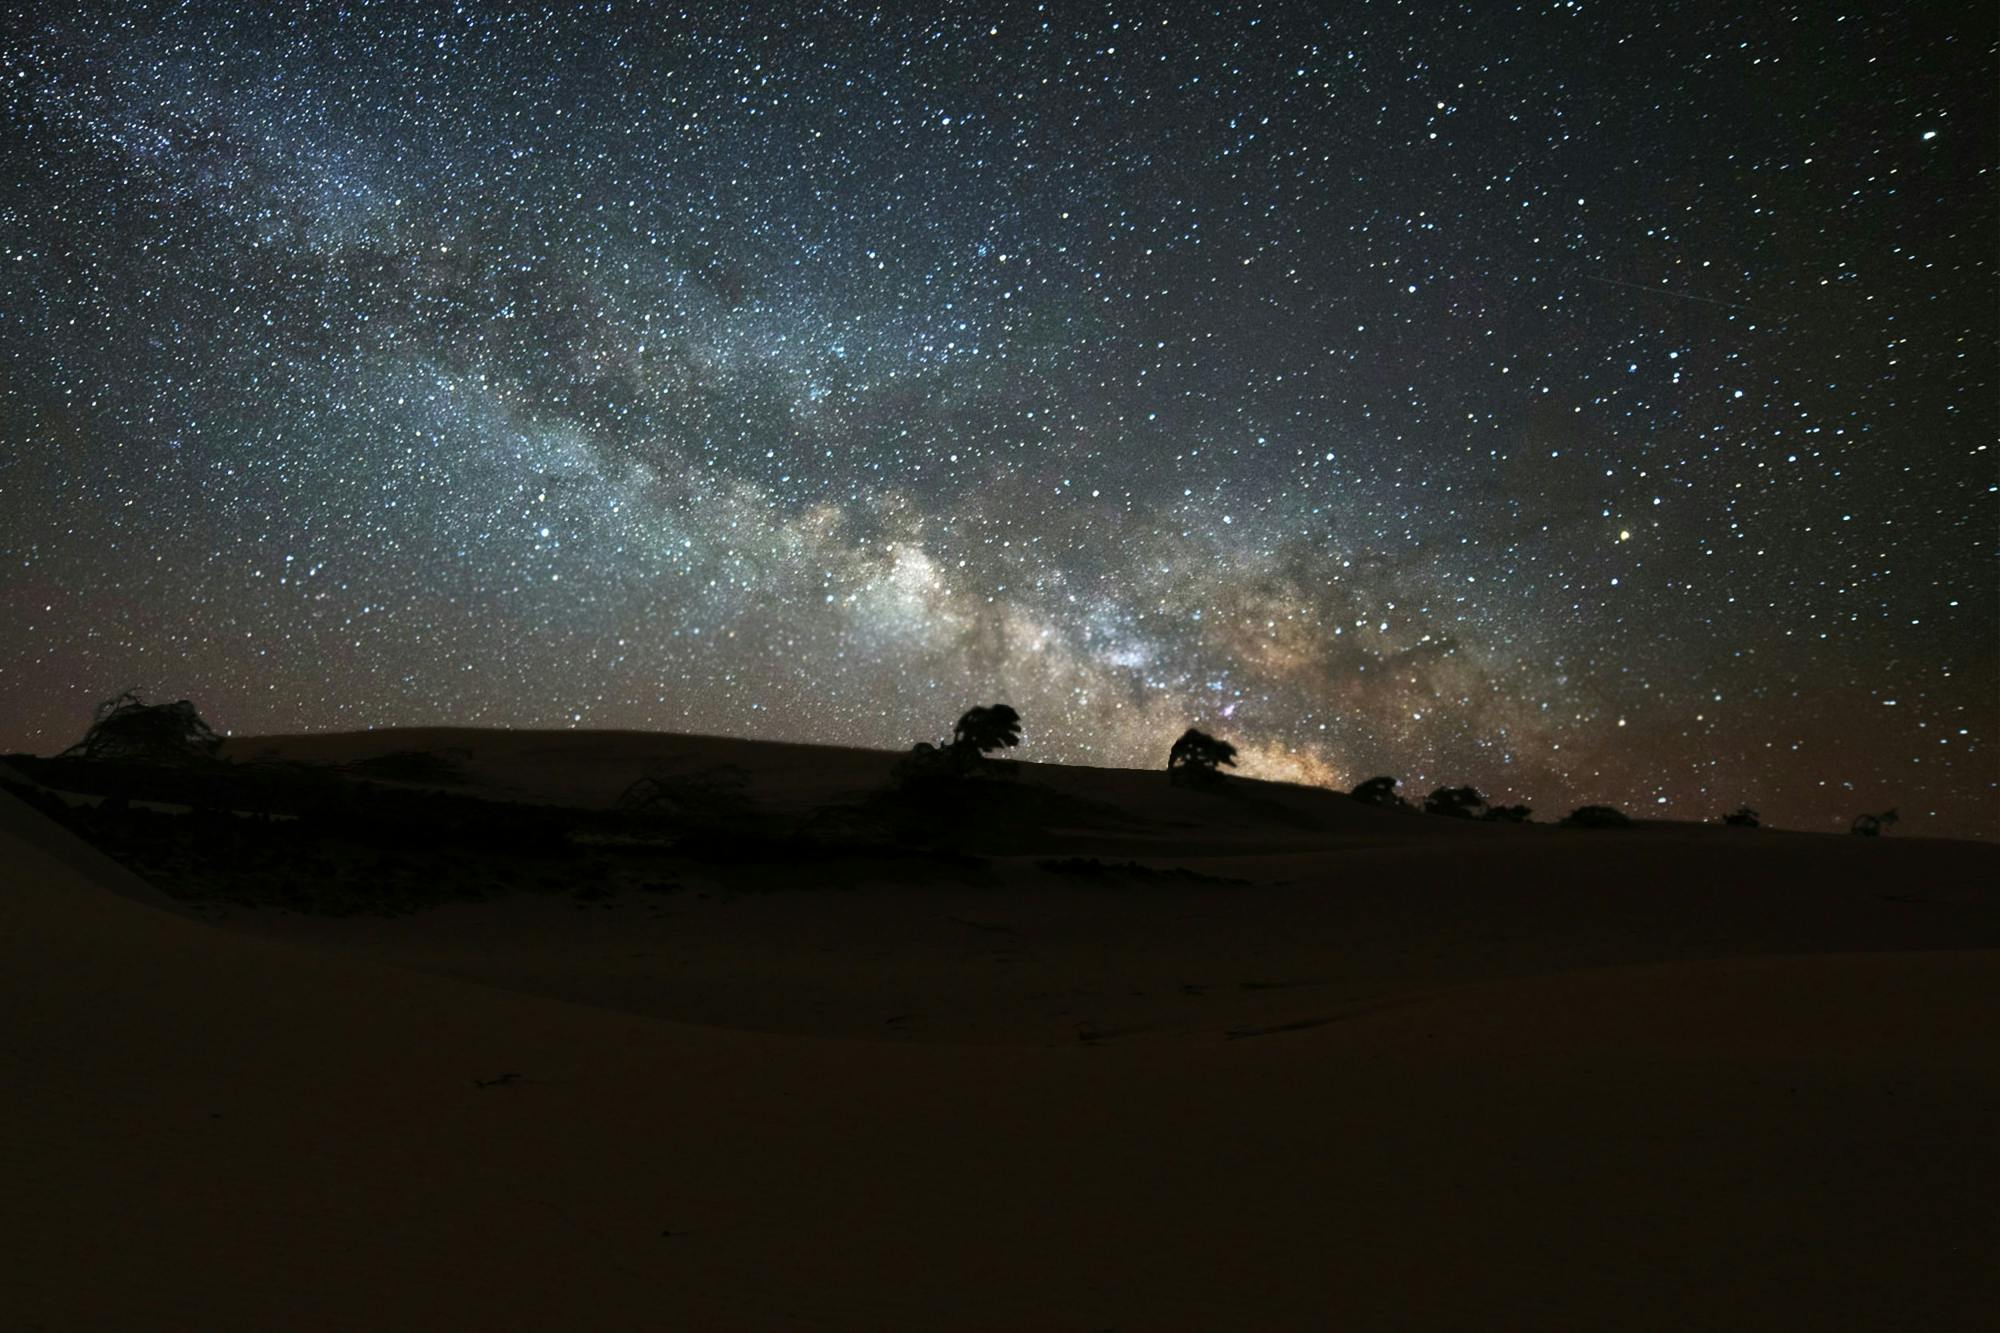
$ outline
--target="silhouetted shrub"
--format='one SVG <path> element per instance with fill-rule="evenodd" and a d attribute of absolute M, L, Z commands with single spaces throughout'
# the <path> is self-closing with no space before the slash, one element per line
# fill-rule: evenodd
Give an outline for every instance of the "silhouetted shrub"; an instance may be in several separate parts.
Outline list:
<path fill-rule="evenodd" d="M 1487 808 L 1482 817 L 1488 821 L 1522 823 L 1528 823 L 1533 809 L 1525 805 L 1495 805 Z"/>
<path fill-rule="evenodd" d="M 891 776 L 893 784 L 899 787 L 911 787 L 932 780 L 956 777 L 961 772 L 957 754 L 948 747 L 941 748 L 928 742 L 917 742 L 893 767 Z"/>
<path fill-rule="evenodd" d="M 1756 828 L 1760 826 L 1759 813 L 1747 805 L 1740 806 L 1736 811 L 1722 815 L 1722 822 L 1731 827 L 1739 827 Z"/>
<path fill-rule="evenodd" d="M 1588 805 L 1575 810 L 1561 822 L 1564 827 L 1595 829 L 1621 829 L 1633 827 L 1633 820 L 1615 808 L 1601 805 Z"/>
<path fill-rule="evenodd" d="M 205 764 L 214 760 L 223 740 L 202 720 L 189 700 L 147 706 L 135 691 L 127 691 L 98 705 L 86 735 L 59 757 L 157 764 Z"/>
<path fill-rule="evenodd" d="M 1402 806 L 1408 804 L 1394 793 L 1399 779 L 1386 775 L 1371 778 L 1359 784 L 1349 793 L 1352 799 L 1366 804 L 1382 806 Z"/>
<path fill-rule="evenodd" d="M 1875 837 L 1881 835 L 1888 828 L 1900 821 L 1895 807 L 1878 814 L 1864 814 L 1857 817 L 1851 825 L 1851 833 L 1860 836 Z"/>
<path fill-rule="evenodd" d="M 1170 748 L 1168 767 L 1171 781 L 1192 785 L 1212 784 L 1223 779 L 1220 767 L 1234 767 L 1236 759 L 1237 747 L 1190 727 Z"/>
<path fill-rule="evenodd" d="M 1480 817 L 1486 811 L 1486 802 L 1477 790 L 1469 786 L 1455 787 L 1442 787 L 1435 790 L 1425 799 L 1424 808 L 1426 813 L 1468 819 Z"/>

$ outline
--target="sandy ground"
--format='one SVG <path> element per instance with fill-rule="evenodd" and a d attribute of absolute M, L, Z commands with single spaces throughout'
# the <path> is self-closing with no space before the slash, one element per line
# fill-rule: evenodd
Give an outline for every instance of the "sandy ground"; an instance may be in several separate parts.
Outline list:
<path fill-rule="evenodd" d="M 948 873 L 848 868 L 825 884 L 772 868 L 693 875 L 679 893 L 599 904 L 519 896 L 378 921 L 247 911 L 196 921 L 9 798 L 0 797 L 0 1232 L 0 1308 L 25 1329 L 500 1328 L 928 1329 L 1975 1328 L 1999 1302 L 2000 928 L 1992 847 L 1659 828 L 1616 834 L 1458 826 L 1282 792 L 1258 820 L 1129 774 L 1039 774 L 1091 808 L 1075 830 L 1038 826 L 1035 845 Z M 771 806 L 879 781 L 885 756 L 663 738 L 473 737 L 472 777 L 523 793 L 607 802 L 647 762 L 739 764 Z M 1081 881 L 1043 871 L 1036 857 L 1080 848 L 1244 882 Z M 337 756 L 412 745 L 407 735 L 296 741 Z"/>

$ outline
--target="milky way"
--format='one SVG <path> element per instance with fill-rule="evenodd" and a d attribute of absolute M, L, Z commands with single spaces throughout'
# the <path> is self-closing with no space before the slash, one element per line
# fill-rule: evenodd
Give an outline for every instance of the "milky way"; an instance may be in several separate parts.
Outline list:
<path fill-rule="evenodd" d="M 1774 822 L 1823 829 L 1893 804 L 1918 832 L 1996 834 L 2000 566 L 1996 566 L 1996 52 L 1989 8 L 1720 5 L 1048 5 L 645 7 L 81 4 L 6 28 L 0 62 L 0 746 L 50 750 L 76 737 L 93 701 L 126 686 L 196 701 L 218 726 L 249 732 L 429 723 L 654 728 L 898 747 L 942 733 L 965 705 L 1005 699 L 1025 718 L 1024 758 L 1156 766 L 1190 723 L 1237 741 L 1252 772 L 1343 785 L 1385 771 L 1417 790 L 1460 781 L 1552 816 L 1586 800 L 1695 820 L 1748 801 Z"/>

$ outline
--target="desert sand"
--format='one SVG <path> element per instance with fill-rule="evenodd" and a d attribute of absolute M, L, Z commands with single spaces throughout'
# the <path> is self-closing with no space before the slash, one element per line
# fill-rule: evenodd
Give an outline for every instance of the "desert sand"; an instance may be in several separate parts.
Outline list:
<path fill-rule="evenodd" d="M 1992 845 L 1648 825 L 1618 833 L 1476 824 L 1364 807 L 1329 793 L 1238 782 L 1228 794 L 1168 788 L 1164 774 L 1023 765 L 1004 814 L 952 831 L 953 856 L 685 863 L 661 891 L 509 891 L 398 915 L 323 916 L 270 904 L 164 895 L 22 803 L 0 794 L 0 1142 L 7 1152 L 0 1304 L 26 1329 L 677 1328 L 718 1329 L 1975 1328 L 2000 1304 L 2000 900 Z M 235 740 L 230 753 L 328 765 L 405 751 L 455 752 L 458 791 L 602 807 L 647 769 L 707 773 L 724 764 L 765 818 L 791 820 L 880 788 L 893 755 L 686 737 L 433 731 Z"/>

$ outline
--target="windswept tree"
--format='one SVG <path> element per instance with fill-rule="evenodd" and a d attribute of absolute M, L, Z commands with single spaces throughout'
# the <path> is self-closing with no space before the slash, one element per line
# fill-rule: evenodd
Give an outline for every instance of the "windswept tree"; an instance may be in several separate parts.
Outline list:
<path fill-rule="evenodd" d="M 948 780 L 965 776 L 982 767 L 989 752 L 1019 745 L 1021 735 L 1019 714 L 1006 704 L 970 708 L 957 720 L 951 741 L 940 744 L 919 741 L 894 767 L 893 781 L 905 788 L 942 779 Z"/>
<path fill-rule="evenodd" d="M 1399 806 L 1404 803 L 1394 792 L 1399 783 L 1397 778 L 1385 775 L 1373 777 L 1357 785 L 1349 794 L 1352 799 L 1365 804 L 1383 806 Z"/>
<path fill-rule="evenodd" d="M 966 711 L 956 723 L 950 748 L 967 757 L 982 757 L 996 750 L 1018 746 L 1021 739 L 1021 723 L 1017 711 L 1004 703 L 988 706 L 977 706 Z"/>
<path fill-rule="evenodd" d="M 1895 807 L 1878 814 L 1864 814 L 1857 817 L 1851 824 L 1851 832 L 1857 836 L 1877 837 L 1900 820 Z"/>
<path fill-rule="evenodd" d="M 223 742 L 200 716 L 191 702 L 184 700 L 166 704 L 145 704 L 136 691 L 128 690 L 96 706 L 92 722 L 83 738 L 60 756 L 100 761 L 161 764 L 197 764 L 214 760 Z"/>
<path fill-rule="evenodd" d="M 1168 763 L 1171 782 L 1200 785 L 1216 783 L 1222 779 L 1221 767 L 1235 767 L 1237 751 L 1233 745 L 1194 728 L 1190 728 L 1171 746 Z"/>
<path fill-rule="evenodd" d="M 1481 817 L 1486 821 L 1496 822 L 1528 823 L 1532 812 L 1532 807 L 1520 804 L 1514 805 L 1490 805 Z"/>
<path fill-rule="evenodd" d="M 1009 705 L 999 704 L 969 708 L 956 722 L 951 741 L 941 743 L 917 742 L 893 769 L 893 783 L 906 789 L 939 781 L 965 777 L 984 767 L 988 753 L 1019 745 L 1022 736 L 1019 714 Z"/>
<path fill-rule="evenodd" d="M 1424 802 L 1425 813 L 1461 818 L 1474 819 L 1479 818 L 1486 812 L 1487 802 L 1475 788 L 1468 786 L 1455 787 L 1441 787 L 1433 791 Z"/>
<path fill-rule="evenodd" d="M 1729 827 L 1760 828 L 1760 819 L 1757 811 L 1745 804 L 1741 806 L 1735 811 L 1722 816 L 1722 822 Z"/>

